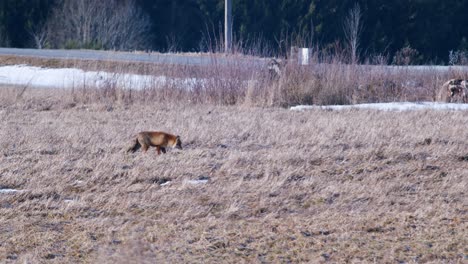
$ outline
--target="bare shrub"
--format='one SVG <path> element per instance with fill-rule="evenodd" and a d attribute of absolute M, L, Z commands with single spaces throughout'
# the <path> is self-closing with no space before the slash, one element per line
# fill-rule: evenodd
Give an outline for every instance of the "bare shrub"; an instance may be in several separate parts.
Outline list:
<path fill-rule="evenodd" d="M 335 61 L 328 63 L 316 63 L 305 66 L 290 62 L 281 64 L 281 75 L 272 74 L 266 64 L 260 64 L 253 60 L 235 60 L 224 61 L 214 57 L 211 65 L 196 68 L 192 67 L 177 67 L 173 66 L 159 67 L 149 65 L 137 71 L 146 74 L 155 81 L 147 87 L 133 89 L 132 85 L 125 87 L 118 81 L 127 69 L 123 67 L 113 69 L 118 72 L 110 80 L 96 88 L 91 81 L 83 87 L 75 87 L 73 97 L 82 102 L 99 101 L 113 102 L 121 104 L 131 104 L 137 102 L 149 102 L 153 101 L 179 103 L 225 105 L 278 106 L 285 107 L 302 104 L 330 105 L 402 101 L 434 101 L 441 100 L 439 92 L 441 86 L 449 77 L 463 75 L 465 72 L 442 72 L 430 67 L 419 69 L 380 65 L 373 66 L 367 65 L 350 65 Z M 165 81 L 157 81 L 162 77 Z"/>
<path fill-rule="evenodd" d="M 350 55 L 351 64 L 355 64 L 359 62 L 359 58 L 360 36 L 362 32 L 363 25 L 362 24 L 362 15 L 361 10 L 359 4 L 356 3 L 354 7 L 349 11 L 344 21 L 343 28 L 344 33 L 346 42 L 348 46 L 348 51 Z"/>
<path fill-rule="evenodd" d="M 409 44 L 398 51 L 396 53 L 394 56 L 393 60 L 393 64 L 398 65 L 410 65 L 417 64 L 419 60 L 419 53 L 416 49 L 412 48 Z"/>
<path fill-rule="evenodd" d="M 149 43 L 149 36 L 150 22 L 149 18 L 142 10 L 138 8 L 133 0 L 118 1 L 116 0 L 100 1 L 90 0 L 66 0 L 60 2 L 45 26 L 48 31 L 47 37 L 51 47 L 58 48 L 82 48 L 127 50 L 138 49 L 145 49 Z M 33 34 L 41 39 L 43 33 Z"/>
<path fill-rule="evenodd" d="M 458 51 L 451 51 L 453 50 L 449 51 L 449 65 L 468 65 L 468 52 L 464 51 L 456 50 Z"/>
<path fill-rule="evenodd" d="M 48 27 L 49 25 L 44 23 L 43 25 L 39 25 L 33 26 L 28 30 L 28 33 L 32 36 L 34 44 L 34 47 L 38 49 L 42 49 L 48 47 L 49 45 L 48 40 L 49 42 L 49 35 L 51 32 L 49 28 Z"/>

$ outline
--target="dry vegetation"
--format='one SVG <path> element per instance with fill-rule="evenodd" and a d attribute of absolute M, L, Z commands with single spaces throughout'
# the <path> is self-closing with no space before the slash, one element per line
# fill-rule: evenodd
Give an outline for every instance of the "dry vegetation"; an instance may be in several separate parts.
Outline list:
<path fill-rule="evenodd" d="M 402 101 L 447 101 L 447 93 L 441 89 L 442 84 L 449 79 L 454 78 L 468 79 L 468 68 L 455 67 L 445 70 L 440 70 L 435 67 L 416 68 L 406 67 L 392 67 L 385 65 L 346 65 L 340 56 L 326 56 L 322 58 L 315 57 L 311 59 L 312 63 L 308 66 L 300 66 L 293 62 L 281 62 L 282 75 L 278 76 L 268 71 L 265 60 L 234 56 L 227 60 L 218 59 L 223 55 L 211 54 L 212 64 L 204 66 L 193 66 L 106 61 L 78 60 L 63 60 L 5 56 L 0 56 L 0 65 L 23 64 L 56 68 L 69 67 L 82 69 L 86 71 L 113 72 L 114 79 L 95 89 L 92 79 L 84 86 L 73 87 L 73 103 L 83 103 L 130 104 L 144 102 L 189 102 L 194 104 L 236 105 L 262 107 L 285 107 L 300 104 L 315 104 L 319 105 L 368 103 Z M 154 76 L 154 81 L 148 86 L 136 91 L 131 84 L 119 88 L 116 81 L 126 73 L 133 73 Z M 169 81 L 163 83 L 156 81 L 162 76 L 167 77 Z M 186 80 L 195 83 L 188 89 Z"/>
<path fill-rule="evenodd" d="M 294 263 L 302 262 L 361 263 L 462 263 L 468 260 L 467 237 L 468 112 L 438 111 L 388 112 L 357 110 L 339 112 L 320 110 L 297 112 L 276 108 L 248 108 L 240 106 L 193 105 L 156 103 L 126 104 L 88 103 L 77 102 L 70 92 L 55 90 L 24 90 L 2 87 L 0 93 L 0 188 L 15 188 L 22 192 L 0 195 L 0 262 L 51 263 Z M 184 151 L 173 150 L 158 157 L 154 151 L 129 155 L 124 152 L 136 132 L 149 129 L 162 130 L 182 135 Z M 207 178 L 207 183 L 193 184 L 188 181 Z"/>

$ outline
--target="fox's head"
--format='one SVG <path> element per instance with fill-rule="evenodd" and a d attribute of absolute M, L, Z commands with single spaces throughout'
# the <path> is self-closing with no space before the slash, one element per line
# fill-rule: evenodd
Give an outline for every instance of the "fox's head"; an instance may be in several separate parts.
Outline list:
<path fill-rule="evenodd" d="M 451 86 L 449 90 L 450 92 L 450 96 L 452 97 L 459 93 L 461 93 L 461 88 L 457 86 L 452 86 L 452 88 Z"/>
<path fill-rule="evenodd" d="M 182 149 L 182 143 L 180 137 L 181 136 L 176 136 L 176 141 L 174 147 L 174 148 L 181 149 Z"/>

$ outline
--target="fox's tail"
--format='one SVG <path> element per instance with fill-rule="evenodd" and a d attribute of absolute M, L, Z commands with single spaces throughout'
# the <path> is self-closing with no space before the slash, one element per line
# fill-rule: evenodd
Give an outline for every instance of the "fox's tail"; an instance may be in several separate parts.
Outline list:
<path fill-rule="evenodd" d="M 135 141 L 133 145 L 129 148 L 127 149 L 127 153 L 130 152 L 134 153 L 135 152 L 141 147 L 141 145 L 138 140 L 139 139 L 135 139 Z"/>

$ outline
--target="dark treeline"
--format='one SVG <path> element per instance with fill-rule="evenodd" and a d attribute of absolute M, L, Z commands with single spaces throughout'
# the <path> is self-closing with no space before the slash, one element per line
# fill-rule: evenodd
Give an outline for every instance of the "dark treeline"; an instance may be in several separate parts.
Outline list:
<path fill-rule="evenodd" d="M 233 0 L 233 19 L 235 46 L 244 50 L 253 49 L 263 55 L 285 56 L 290 46 L 304 46 L 333 51 L 346 50 L 347 45 L 344 30 L 345 19 L 356 4 L 360 7 L 360 25 L 363 29 L 359 35 L 359 48 L 357 52 L 361 59 L 381 54 L 392 62 L 396 54 L 408 52 L 414 57 L 412 63 L 448 63 L 450 51 L 466 52 L 468 48 L 468 0 L 462 0 L 291 0 Z M 74 40 L 62 43 L 51 35 L 58 33 L 57 26 L 42 39 L 43 47 L 56 48 L 117 48 L 128 49 L 135 48 L 159 51 L 202 51 L 213 50 L 222 47 L 222 37 L 224 18 L 224 0 L 112 0 L 116 3 L 131 2 L 147 16 L 148 26 L 146 42 L 138 42 L 138 46 L 120 44 L 117 40 L 105 43 L 99 39 Z M 53 10 L 66 1 L 85 2 L 101 1 L 95 0 L 0 0 L 0 45 L 10 47 L 37 47 L 41 28 L 58 13 Z M 66 34 L 62 34 L 64 38 L 71 38 Z M 62 24 L 56 20 L 54 25 Z"/>

